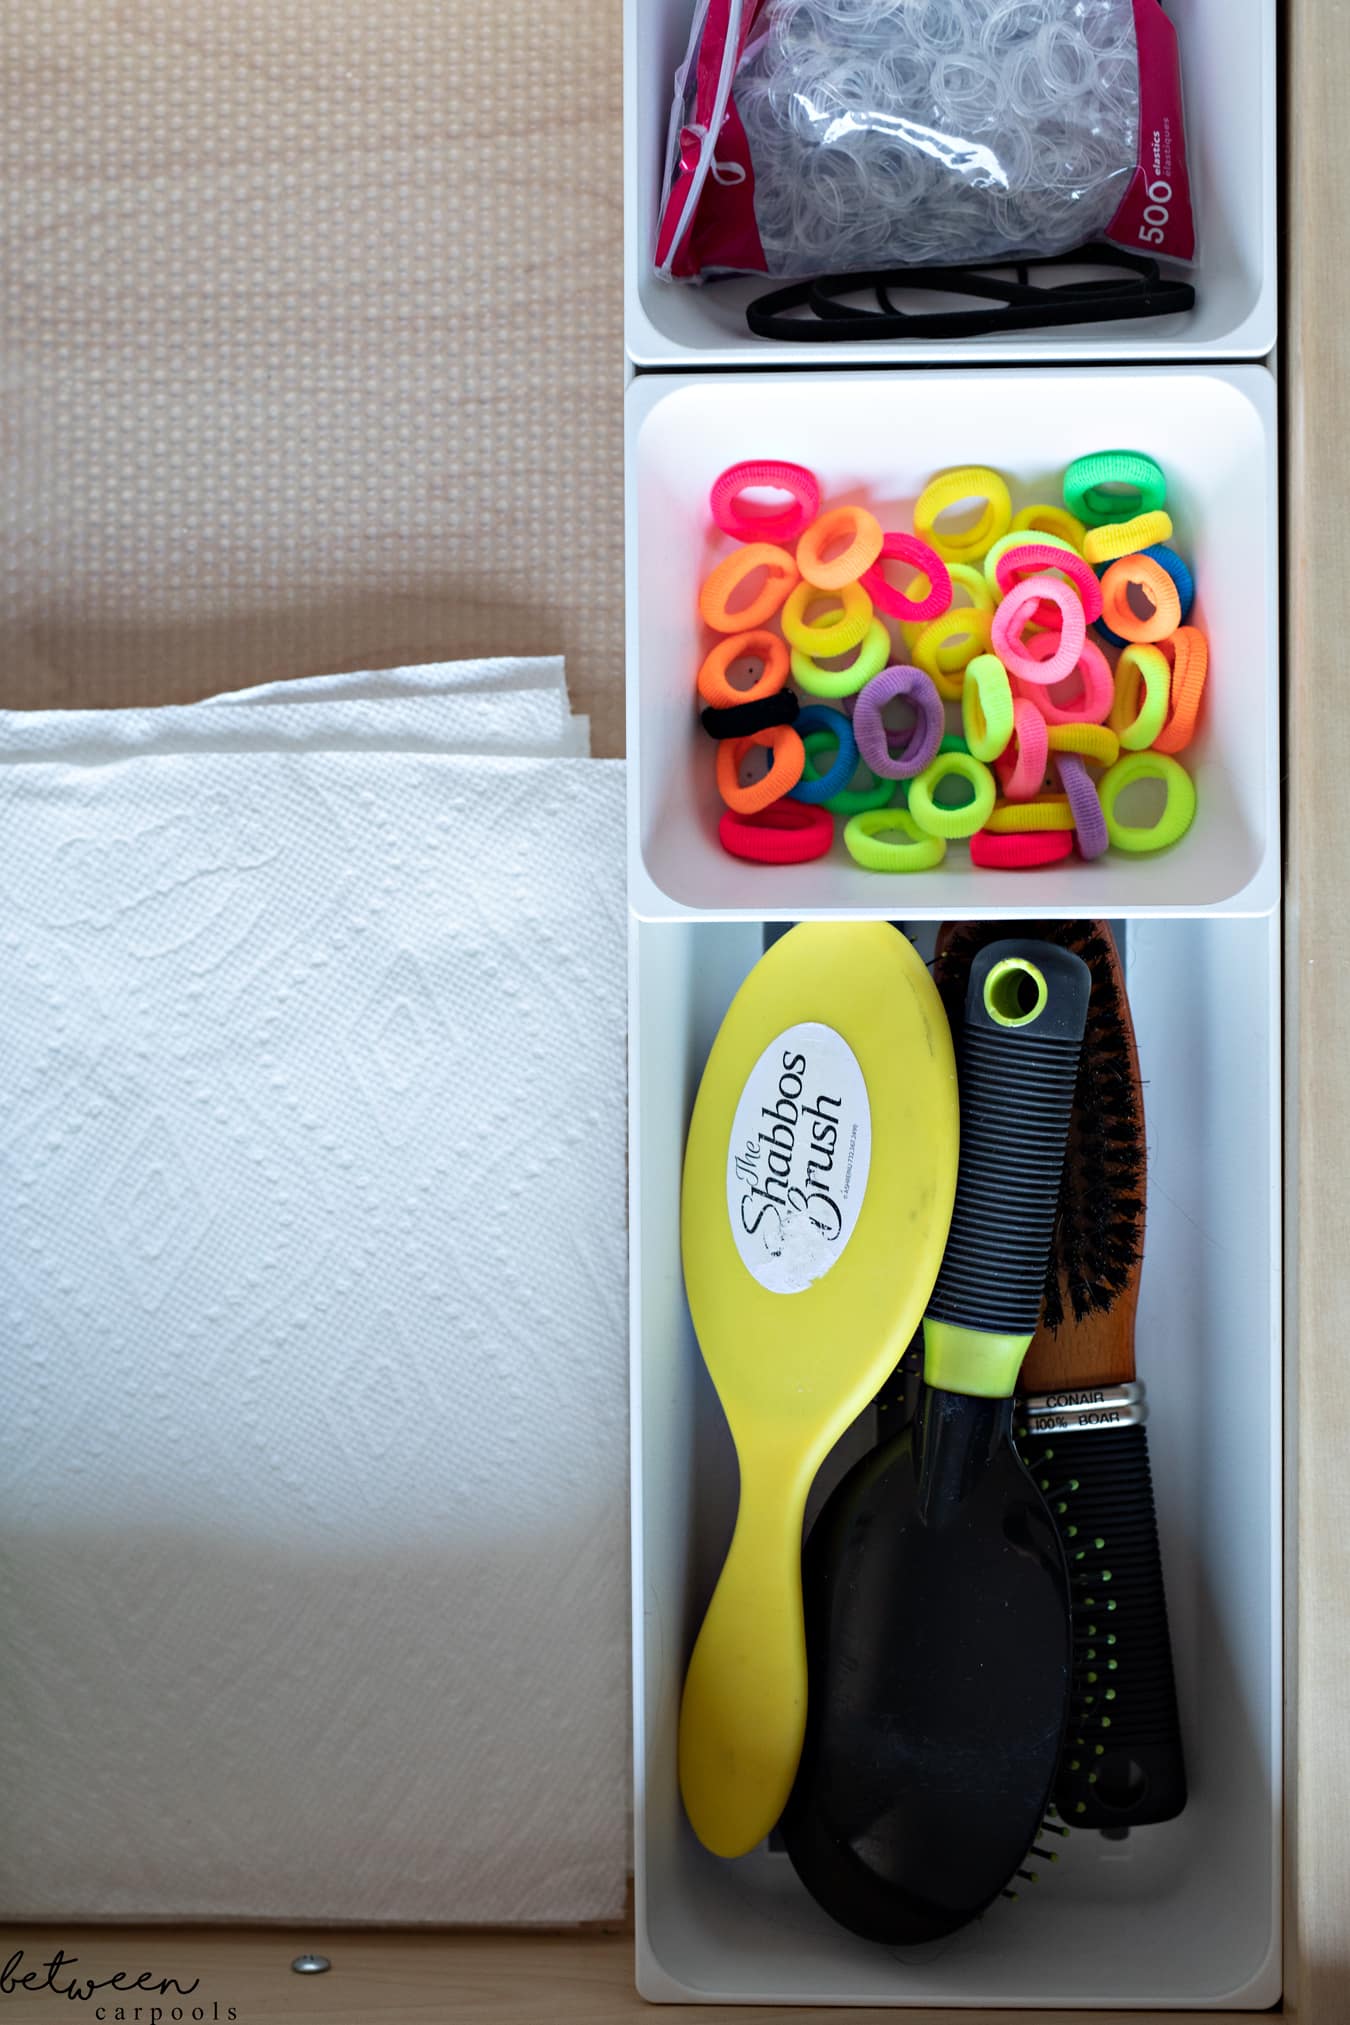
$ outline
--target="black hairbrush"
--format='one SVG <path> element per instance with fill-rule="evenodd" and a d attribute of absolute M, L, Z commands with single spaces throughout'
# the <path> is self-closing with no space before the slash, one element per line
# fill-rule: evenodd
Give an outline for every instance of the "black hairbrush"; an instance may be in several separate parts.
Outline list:
<path fill-rule="evenodd" d="M 1134 1326 L 1141 1271 L 1145 1207 L 1146 1141 L 1138 1060 L 1120 960 L 1110 928 L 1100 921 L 1023 924 L 1025 930 L 1077 952 L 1090 967 L 1092 991 L 1046 1285 L 1042 1323 L 1022 1368 L 1019 1447 L 1051 1504 L 1076 1576 L 1074 1721 L 1055 1793 L 1060 1813 L 1072 1825 L 1108 1830 L 1166 1822 L 1183 1810 L 1187 1791 L 1143 1405 L 1135 1369 Z M 1007 927 L 976 922 L 943 929 L 934 973 L 950 1015 L 963 1001 L 972 960 Z"/>
<path fill-rule="evenodd" d="M 1013 1392 L 1020 1363 L 1037 1326 L 1089 991 L 1089 973 L 1076 955 L 1038 940 L 1000 941 L 973 962 L 960 1044 L 961 1155 L 950 1235 L 925 1320 L 925 1383 L 917 1418 L 854 1467 L 829 1499 L 808 1540 L 803 1566 L 809 1688 L 805 1745 L 781 1831 L 796 1871 L 818 1904 L 853 1932 L 888 1945 L 912 1945 L 947 1935 L 982 1912 L 1023 1866 L 1047 1811 L 1068 1728 L 1072 1671 L 1069 1574 L 1053 1518 L 1012 1443 Z"/>

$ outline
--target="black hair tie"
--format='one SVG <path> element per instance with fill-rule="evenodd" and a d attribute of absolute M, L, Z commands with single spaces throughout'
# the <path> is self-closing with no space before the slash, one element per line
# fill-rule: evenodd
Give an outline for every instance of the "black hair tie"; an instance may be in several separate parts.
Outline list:
<path fill-rule="evenodd" d="M 796 282 L 755 299 L 746 310 L 747 327 L 757 336 L 797 343 L 974 337 L 994 333 L 1174 315 L 1193 309 L 1196 291 L 1190 283 L 1163 276 L 1157 260 L 1108 244 L 1095 244 L 1073 253 L 1019 261 L 1002 260 L 968 266 L 884 269 Z M 958 310 L 903 310 L 894 299 L 905 292 L 965 296 L 980 306 Z M 1087 266 L 1111 270 L 1109 274 L 1043 285 L 1033 284 L 1029 276 L 1055 268 L 1075 270 Z M 870 292 L 876 296 L 876 310 L 840 299 Z"/>
<path fill-rule="evenodd" d="M 707 706 L 700 712 L 700 720 L 705 731 L 714 739 L 721 740 L 747 736 L 765 728 L 793 723 L 798 714 L 799 704 L 796 694 L 785 688 L 771 695 L 738 705 L 721 708 Z"/>

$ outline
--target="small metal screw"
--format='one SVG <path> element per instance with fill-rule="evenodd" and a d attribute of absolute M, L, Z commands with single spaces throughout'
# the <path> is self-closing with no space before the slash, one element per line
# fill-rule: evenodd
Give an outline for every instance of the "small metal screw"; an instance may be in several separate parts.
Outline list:
<path fill-rule="evenodd" d="M 297 1956 L 292 1962 L 291 1967 L 294 1973 L 305 1975 L 318 1974 L 328 1971 L 332 1965 L 330 1959 L 323 1955 L 308 1953 Z"/>

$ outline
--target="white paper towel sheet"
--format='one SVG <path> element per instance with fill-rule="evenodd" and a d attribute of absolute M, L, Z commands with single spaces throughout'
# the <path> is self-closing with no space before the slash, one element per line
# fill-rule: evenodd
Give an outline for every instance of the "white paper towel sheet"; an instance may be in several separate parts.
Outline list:
<path fill-rule="evenodd" d="M 442 670 L 95 720 L 0 718 L 0 1324 L 4 1330 L 0 1720 L 2 1907 L 12 1917 L 242 1917 L 417 1921 L 577 1920 L 614 1915 L 625 1900 L 627 1782 L 623 767 L 571 756 L 561 671 L 491 663 L 475 691 Z M 563 757 L 454 756 L 452 720 L 482 735 L 485 707 Z"/>

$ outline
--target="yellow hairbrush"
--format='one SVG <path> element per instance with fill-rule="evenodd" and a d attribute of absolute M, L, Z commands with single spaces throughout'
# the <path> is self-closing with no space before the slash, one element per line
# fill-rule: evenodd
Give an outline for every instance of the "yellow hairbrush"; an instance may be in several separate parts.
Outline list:
<path fill-rule="evenodd" d="M 679 1777 L 686 1811 L 702 1843 L 719 1856 L 743 1855 L 773 1830 L 791 1790 L 804 1734 L 807 1678 L 801 1595 L 801 1538 L 806 1495 L 823 1458 L 897 1365 L 926 1307 L 947 1240 L 957 1174 L 958 1100 L 953 1047 L 941 1001 L 923 962 L 902 935 L 883 921 L 799 924 L 764 954 L 734 999 L 711 1050 L 693 1111 L 683 1173 L 681 1248 L 692 1320 L 737 1449 L 741 1484 L 734 1536 L 690 1660 L 679 1721 Z"/>

